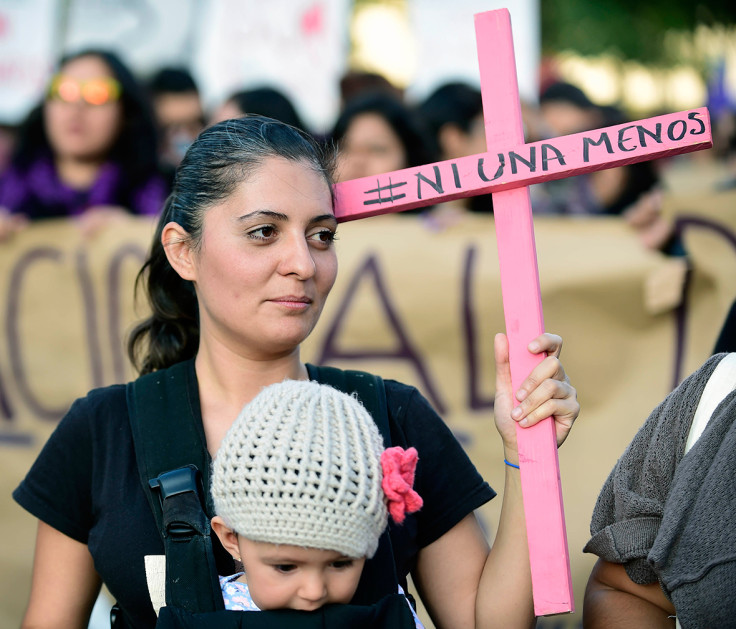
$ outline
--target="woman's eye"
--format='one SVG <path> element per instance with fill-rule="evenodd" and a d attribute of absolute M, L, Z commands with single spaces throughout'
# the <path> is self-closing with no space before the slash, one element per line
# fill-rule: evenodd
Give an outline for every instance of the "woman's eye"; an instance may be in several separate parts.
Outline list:
<path fill-rule="evenodd" d="M 310 240 L 311 240 L 320 244 L 328 245 L 332 243 L 337 239 L 336 232 L 330 229 L 323 229 L 309 236 Z"/>
<path fill-rule="evenodd" d="M 274 237 L 276 233 L 276 227 L 268 225 L 256 228 L 247 232 L 247 237 L 258 240 L 268 240 Z"/>

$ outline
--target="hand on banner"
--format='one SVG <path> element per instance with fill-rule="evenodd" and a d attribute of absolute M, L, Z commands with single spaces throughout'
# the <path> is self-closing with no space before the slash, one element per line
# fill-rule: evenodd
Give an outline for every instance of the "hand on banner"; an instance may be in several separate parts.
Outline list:
<path fill-rule="evenodd" d="M 623 216 L 627 223 L 636 231 L 639 238 L 644 246 L 652 250 L 661 250 L 672 237 L 674 230 L 674 223 L 662 214 L 662 204 L 663 196 L 661 190 L 654 190 L 641 195 L 638 200 L 623 212 Z"/>
<path fill-rule="evenodd" d="M 14 234 L 25 228 L 28 224 L 28 218 L 22 214 L 13 214 L 4 208 L 0 208 L 0 242 L 10 239 Z"/>
<path fill-rule="evenodd" d="M 548 417 L 554 417 L 558 448 L 565 440 L 580 410 L 575 388 L 571 385 L 559 359 L 562 346 L 562 337 L 548 333 L 542 334 L 531 342 L 528 347 L 529 351 L 534 354 L 545 354 L 546 358 L 536 366 L 529 376 L 522 382 L 515 396 L 519 403 L 515 408 L 512 390 L 508 340 L 506 335 L 498 333 L 495 338 L 494 345 L 496 369 L 495 421 L 504 443 L 504 450 L 514 459 L 506 458 L 513 463 L 517 463 L 516 428 L 514 424 L 518 422 L 522 427 L 529 427 Z"/>
<path fill-rule="evenodd" d="M 102 205 L 89 208 L 75 220 L 84 238 L 91 238 L 111 224 L 125 219 L 131 215 L 122 206 Z"/>

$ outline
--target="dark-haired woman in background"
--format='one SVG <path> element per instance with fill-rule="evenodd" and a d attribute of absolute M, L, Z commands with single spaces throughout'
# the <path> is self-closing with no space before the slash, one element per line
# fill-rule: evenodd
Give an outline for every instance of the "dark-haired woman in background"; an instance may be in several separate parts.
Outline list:
<path fill-rule="evenodd" d="M 167 185 L 158 170 L 155 123 L 148 100 L 132 73 L 114 53 L 90 49 L 65 57 L 51 80 L 44 100 L 32 110 L 21 127 L 16 150 L 10 166 L 0 180 L 0 239 L 9 236 L 30 221 L 47 218 L 78 217 L 83 232 L 91 233 L 118 217 L 129 213 L 151 215 L 159 213 L 168 192 Z"/>
<path fill-rule="evenodd" d="M 282 92 L 274 87 L 264 86 L 250 89 L 241 90 L 233 93 L 215 110 L 209 124 L 215 124 L 224 120 L 239 117 L 248 114 L 260 115 L 275 119 L 302 130 L 308 131 L 306 126 L 292 101 Z"/>
<path fill-rule="evenodd" d="M 345 107 L 334 125 L 331 136 L 340 148 L 336 174 L 339 181 L 375 175 L 438 161 L 438 157 L 427 132 L 417 113 L 397 98 L 382 92 L 372 92 L 351 100 Z"/>

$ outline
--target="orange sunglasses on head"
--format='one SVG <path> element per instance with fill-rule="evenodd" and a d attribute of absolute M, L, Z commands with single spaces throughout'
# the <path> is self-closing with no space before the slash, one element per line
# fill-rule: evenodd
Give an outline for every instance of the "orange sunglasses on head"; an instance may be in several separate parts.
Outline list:
<path fill-rule="evenodd" d="M 61 101 L 69 103 L 75 103 L 81 100 L 90 105 L 101 105 L 117 101 L 121 95 L 121 85 L 116 79 L 105 77 L 90 79 L 81 81 L 59 74 L 52 79 L 48 92 L 48 99 Z"/>

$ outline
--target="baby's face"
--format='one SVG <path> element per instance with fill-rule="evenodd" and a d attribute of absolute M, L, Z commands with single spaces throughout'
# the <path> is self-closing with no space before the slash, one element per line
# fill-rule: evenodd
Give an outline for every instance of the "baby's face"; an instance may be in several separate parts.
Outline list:
<path fill-rule="evenodd" d="M 261 610 L 280 609 L 315 610 L 329 603 L 349 603 L 357 588 L 366 558 L 357 559 L 347 557 L 336 551 L 322 550 L 252 541 L 239 535 L 238 542 L 246 579 L 252 599 Z"/>

